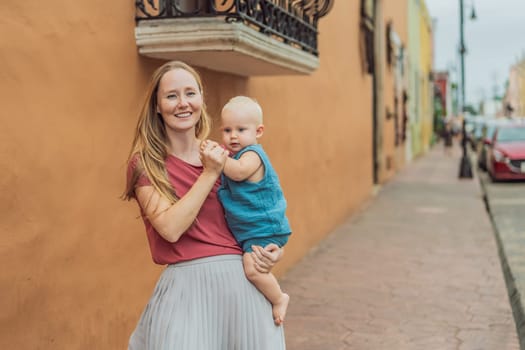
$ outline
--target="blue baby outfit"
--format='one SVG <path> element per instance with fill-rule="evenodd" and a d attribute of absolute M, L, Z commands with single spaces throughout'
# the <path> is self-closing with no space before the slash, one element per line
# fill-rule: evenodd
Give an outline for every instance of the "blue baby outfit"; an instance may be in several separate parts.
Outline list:
<path fill-rule="evenodd" d="M 285 214 L 286 208 L 286 201 L 283 194 L 278 177 L 261 145 L 257 144 L 245 147 L 235 155 L 233 159 L 239 159 L 242 154 L 248 151 L 252 151 L 258 154 L 264 167 L 264 176 L 259 182 L 239 181 L 233 181 L 223 174 L 222 184 L 218 191 L 218 196 L 223 205 L 228 226 L 244 251 L 251 251 L 251 244 L 264 246 L 270 243 L 275 243 L 281 247 L 286 243 L 291 232 L 288 220 Z"/>

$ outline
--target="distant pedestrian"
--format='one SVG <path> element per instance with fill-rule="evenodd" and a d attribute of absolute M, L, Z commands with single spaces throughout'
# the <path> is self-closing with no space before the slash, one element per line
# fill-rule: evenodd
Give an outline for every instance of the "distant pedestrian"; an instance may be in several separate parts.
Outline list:
<path fill-rule="evenodd" d="M 283 322 L 289 301 L 289 294 L 283 293 L 276 278 L 270 273 L 262 273 L 256 269 L 251 252 L 254 245 L 265 246 L 271 243 L 275 244 L 282 248 L 287 242 L 291 231 L 289 223 L 285 214 L 286 208 L 286 203 L 277 174 L 273 168 L 267 155 L 257 140 L 263 135 L 264 130 L 262 109 L 256 101 L 248 97 L 238 96 L 233 98 L 222 108 L 221 121 L 222 142 L 233 157 L 227 158 L 223 171 L 222 184 L 218 192 L 219 198 L 225 210 L 226 219 L 230 229 L 244 252 L 243 259 L 244 269 L 247 277 L 263 294 L 272 304 L 273 317 L 275 324 L 279 325 Z M 215 142 L 209 140 L 202 143 L 202 148 Z"/>
<path fill-rule="evenodd" d="M 452 128 L 451 123 L 450 121 L 445 121 L 443 131 L 443 136 L 442 134 L 444 145 L 444 150 L 446 155 L 452 155 L 453 137 L 453 132 Z"/>

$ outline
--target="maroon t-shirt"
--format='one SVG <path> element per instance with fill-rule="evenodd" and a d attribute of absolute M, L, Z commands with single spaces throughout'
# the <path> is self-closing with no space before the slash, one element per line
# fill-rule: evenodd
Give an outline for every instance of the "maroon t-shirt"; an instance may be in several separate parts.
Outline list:
<path fill-rule="evenodd" d="M 217 191 L 221 181 L 217 180 L 212 190 L 208 195 L 194 222 L 182 236 L 175 243 L 171 243 L 164 239 L 154 228 L 141 210 L 145 226 L 153 261 L 158 264 L 171 264 L 192 259 L 225 254 L 242 254 L 241 250 L 230 231 L 225 220 L 224 211 L 217 197 Z M 166 164 L 169 180 L 174 188 L 177 196 L 181 198 L 187 193 L 203 171 L 203 167 L 192 165 L 170 154 L 166 160 Z M 136 187 L 151 185 L 149 179 L 144 175 L 138 179 Z M 128 165 L 128 181 L 136 164 L 136 163 L 137 157 Z"/>

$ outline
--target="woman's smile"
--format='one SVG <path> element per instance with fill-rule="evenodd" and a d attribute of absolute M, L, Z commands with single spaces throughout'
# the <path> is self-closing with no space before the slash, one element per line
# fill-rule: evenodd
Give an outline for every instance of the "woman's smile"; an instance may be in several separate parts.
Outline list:
<path fill-rule="evenodd" d="M 180 118 L 187 118 L 192 116 L 192 112 L 187 111 L 187 112 L 176 113 L 175 116 L 175 117 Z"/>

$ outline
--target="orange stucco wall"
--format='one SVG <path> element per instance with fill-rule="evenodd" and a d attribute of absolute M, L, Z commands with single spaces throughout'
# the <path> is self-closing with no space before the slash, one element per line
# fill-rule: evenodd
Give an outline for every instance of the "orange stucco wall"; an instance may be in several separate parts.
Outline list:
<path fill-rule="evenodd" d="M 295 262 L 364 201 L 369 195 L 372 183 L 372 88 L 370 76 L 362 73 L 358 45 L 359 1 L 337 1 L 329 15 L 320 21 L 320 67 L 311 77 L 251 78 L 248 85 L 248 93 L 258 98 L 265 110 L 265 120 L 266 130 L 262 142 L 269 151 L 274 165 L 279 173 L 289 204 L 288 212 L 295 232 L 289 243 L 285 262 Z"/>
<path fill-rule="evenodd" d="M 163 62 L 139 57 L 134 38 L 134 2 L 101 1 L 70 2 L 29 0 L 0 6 L 0 32 L 5 33 L 0 45 L 2 66 L 0 94 L 3 98 L 0 159 L 3 175 L 0 179 L 0 230 L 1 297 L 0 349 L 123 349 L 162 268 L 152 264 L 136 204 L 118 200 L 124 185 L 125 162 L 143 92 L 150 73 Z M 361 71 L 358 44 L 359 0 L 336 1 L 330 14 L 320 22 L 321 67 L 312 76 L 249 78 L 202 70 L 208 107 L 215 117 L 222 104 L 235 93 L 255 96 L 264 108 L 266 131 L 262 141 L 279 173 L 289 204 L 289 215 L 294 231 L 284 259 L 276 271 L 280 276 L 366 200 L 372 188 L 372 158 L 371 79 Z"/>

